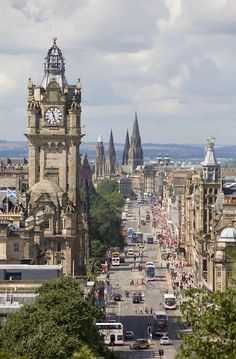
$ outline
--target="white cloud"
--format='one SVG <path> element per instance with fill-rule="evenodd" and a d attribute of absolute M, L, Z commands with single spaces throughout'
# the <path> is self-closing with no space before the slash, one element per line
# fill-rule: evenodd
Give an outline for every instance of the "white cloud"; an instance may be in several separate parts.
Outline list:
<path fill-rule="evenodd" d="M 155 141 L 164 142 L 204 142 L 206 137 L 214 132 L 217 142 L 235 143 L 234 134 L 236 111 L 235 61 L 236 55 L 235 43 L 236 29 L 236 0 L 230 0 L 87 0 L 1 0 L 1 10 L 2 16 L 0 24 L 0 121 L 1 129 L 8 123 L 17 121 L 8 138 L 22 138 L 27 123 L 26 108 L 26 90 L 28 77 L 32 77 L 35 84 L 39 84 L 43 76 L 43 63 L 54 32 L 54 14 L 56 10 L 56 25 L 58 42 L 66 61 L 66 76 L 69 83 L 75 83 L 77 78 L 82 78 L 83 121 L 86 133 L 86 140 L 93 140 L 97 138 L 96 131 L 103 132 L 104 142 L 112 126 L 115 141 L 124 141 L 126 128 L 132 129 L 134 110 L 138 113 L 143 142 Z M 2 129 L 1 134 L 10 132 Z"/>

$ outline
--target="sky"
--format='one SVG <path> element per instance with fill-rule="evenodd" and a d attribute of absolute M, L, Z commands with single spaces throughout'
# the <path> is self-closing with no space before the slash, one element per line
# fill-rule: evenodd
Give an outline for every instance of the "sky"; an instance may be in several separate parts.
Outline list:
<path fill-rule="evenodd" d="M 27 87 L 28 77 L 32 78 L 34 84 L 39 85 L 43 77 L 43 64 L 55 32 L 66 63 L 66 77 L 69 84 L 75 84 L 80 77 L 82 85 L 82 121 L 85 142 L 96 141 L 100 132 L 106 143 L 112 128 L 115 143 L 124 143 L 127 129 L 131 135 L 135 111 L 137 111 L 142 143 L 185 143 L 192 144 L 205 143 L 208 136 L 214 136 L 217 144 L 235 144 L 236 124 L 236 0 L 65 0 L 0 0 L 0 139 L 24 141 L 27 123 Z"/>

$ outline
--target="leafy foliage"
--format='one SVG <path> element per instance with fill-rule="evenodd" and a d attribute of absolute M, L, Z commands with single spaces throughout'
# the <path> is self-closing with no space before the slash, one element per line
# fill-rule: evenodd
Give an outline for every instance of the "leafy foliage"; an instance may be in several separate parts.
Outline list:
<path fill-rule="evenodd" d="M 177 354 L 176 359 L 187 359 L 191 358 L 196 359 L 212 359 L 221 358 L 234 359 L 236 351 L 236 291 L 232 289 L 224 292 L 219 292 L 211 294 L 200 290 L 190 290 L 186 293 L 189 299 L 185 305 L 183 317 L 188 325 L 191 325 L 191 331 L 189 335 L 180 334 L 180 336 L 185 342 L 180 346 L 178 356 Z"/>
<path fill-rule="evenodd" d="M 99 334 L 95 325 L 95 320 L 102 316 L 101 310 L 86 301 L 77 281 L 69 277 L 61 279 L 57 279 L 46 283 L 38 290 L 38 296 L 34 303 L 29 305 L 25 305 L 18 311 L 10 315 L 0 332 L 1 350 L 7 353 L 11 353 L 15 355 L 24 355 L 30 359 L 66 359 L 71 358 L 73 353 L 79 350 L 85 343 L 98 357 L 111 358 L 113 354 L 108 351 Z"/>
<path fill-rule="evenodd" d="M 124 241 L 121 232 L 121 213 L 124 202 L 122 195 L 118 191 L 118 183 L 115 181 L 108 180 L 104 180 L 97 186 L 97 195 L 95 199 L 90 212 L 91 218 L 91 236 L 93 241 L 96 240 L 100 242 L 103 247 L 102 252 L 106 251 L 109 247 L 114 246 L 123 246 Z"/>
<path fill-rule="evenodd" d="M 79 351 L 80 352 L 78 352 L 73 355 L 73 359 L 99 359 L 87 346 L 83 345 Z"/>

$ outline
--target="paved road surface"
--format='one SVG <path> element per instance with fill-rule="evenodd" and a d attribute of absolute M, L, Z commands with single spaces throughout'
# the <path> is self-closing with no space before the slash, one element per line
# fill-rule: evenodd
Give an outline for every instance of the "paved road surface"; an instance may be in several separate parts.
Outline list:
<path fill-rule="evenodd" d="M 159 279 L 141 286 L 141 278 L 145 278 L 145 268 L 141 272 L 136 269 L 130 269 L 134 267 L 134 258 L 127 258 L 125 263 L 116 268 L 112 267 L 111 272 L 110 279 L 113 286 L 113 292 L 117 292 L 121 293 L 123 297 L 121 302 L 116 302 L 108 301 L 108 306 L 107 311 L 109 319 L 116 319 L 124 324 L 124 330 L 133 330 L 135 334 L 135 338 L 147 338 L 147 328 L 148 322 L 153 323 L 153 318 L 150 312 L 151 306 L 154 311 L 164 309 L 163 302 L 163 291 L 170 288 L 170 279 L 166 268 L 161 262 L 160 255 L 159 244 L 145 244 L 143 251 L 143 262 L 150 261 L 154 262 L 156 269 L 156 274 Z M 179 311 L 169 311 L 169 329 L 168 334 L 172 344 L 165 346 L 160 346 L 159 338 L 153 338 L 151 348 L 147 350 L 137 350 L 133 351 L 128 347 L 131 342 L 126 341 L 124 347 L 115 347 L 114 350 L 119 354 L 121 358 L 159 358 L 158 351 L 160 347 L 164 348 L 164 359 L 173 359 L 176 355 L 178 346 L 180 342 L 177 337 L 176 332 L 181 329 L 180 325 L 172 318 L 179 315 Z M 126 290 L 132 291 L 139 290 L 144 291 L 144 301 L 140 304 L 132 304 L 132 297 L 126 299 L 124 291 Z M 125 223 L 127 227 L 133 227 L 137 232 L 138 228 L 138 211 L 137 207 L 131 211 L 136 220 L 131 219 Z M 143 233 L 152 233 L 151 222 L 139 227 Z M 134 286 L 130 286 L 130 279 L 139 280 L 139 284 Z M 141 216 L 143 217 L 148 207 L 141 207 Z M 146 306 L 149 309 L 149 314 L 144 313 Z M 119 282 L 119 288 L 115 288 L 115 282 Z M 130 241 L 129 241 L 127 249 L 131 246 Z M 139 314 L 140 308 L 144 314 Z M 136 263 L 140 260 L 137 258 Z"/>

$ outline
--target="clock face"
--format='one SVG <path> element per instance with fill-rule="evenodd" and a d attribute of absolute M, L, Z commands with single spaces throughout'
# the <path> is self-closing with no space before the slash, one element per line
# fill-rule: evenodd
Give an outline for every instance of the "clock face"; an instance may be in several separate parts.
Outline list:
<path fill-rule="evenodd" d="M 48 125 L 55 126 L 60 125 L 62 122 L 62 114 L 59 108 L 55 107 L 51 107 L 47 109 L 45 113 L 45 120 Z"/>

